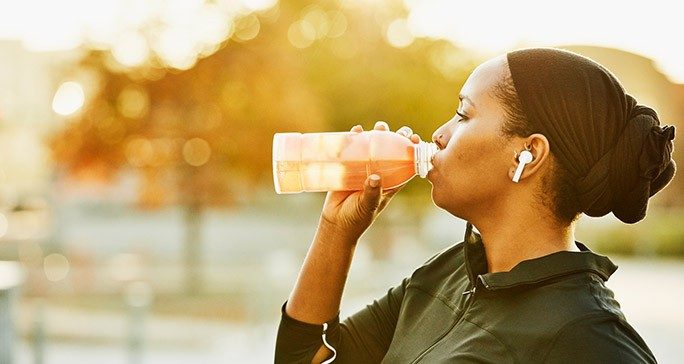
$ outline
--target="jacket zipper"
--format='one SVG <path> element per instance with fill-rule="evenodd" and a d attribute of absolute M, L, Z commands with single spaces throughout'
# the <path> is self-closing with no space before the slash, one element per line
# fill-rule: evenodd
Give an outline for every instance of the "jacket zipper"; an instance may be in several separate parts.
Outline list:
<path fill-rule="evenodd" d="M 477 285 L 477 281 L 472 289 L 464 292 L 463 295 L 468 295 L 461 311 L 461 315 L 457 317 L 448 329 L 431 345 L 422 352 L 419 356 L 414 359 L 411 363 L 412 364 L 418 363 L 428 353 L 445 337 L 452 331 L 457 324 L 461 322 L 465 314 L 469 308 L 473 300 L 476 291 Z"/>

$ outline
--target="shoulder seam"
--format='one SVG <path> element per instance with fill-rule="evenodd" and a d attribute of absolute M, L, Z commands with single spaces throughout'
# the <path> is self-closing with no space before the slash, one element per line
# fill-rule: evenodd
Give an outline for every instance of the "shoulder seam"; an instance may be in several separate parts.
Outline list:
<path fill-rule="evenodd" d="M 486 332 L 494 338 L 503 346 L 513 359 L 515 364 L 519 362 L 513 350 L 501 340 L 493 333 L 481 326 L 476 323 L 464 318 L 464 321 L 469 323 L 477 327 Z"/>
<path fill-rule="evenodd" d="M 558 339 L 563 332 L 577 324 L 580 323 L 588 318 L 595 317 L 603 317 L 612 319 L 616 319 L 620 322 L 620 317 L 610 312 L 604 311 L 594 311 L 578 317 L 568 322 L 561 327 L 552 338 L 549 343 L 548 349 L 544 356 L 544 358 L 542 362 L 546 362 L 551 351 L 554 347 Z"/>
<path fill-rule="evenodd" d="M 594 300 L 598 307 L 611 314 L 619 315 L 615 314 L 614 310 L 611 310 L 610 308 L 603 300 L 599 299 L 599 290 L 596 285 L 602 286 L 607 289 L 608 289 L 603 282 L 599 276 L 597 281 L 597 275 L 595 274 L 590 277 L 594 281 L 589 286 L 590 293 L 594 299 Z"/>
<path fill-rule="evenodd" d="M 460 243 L 453 244 L 443 249 L 431 257 L 424 263 L 413 272 L 405 288 L 407 290 L 410 288 L 415 289 L 433 298 L 437 299 L 454 311 L 458 311 L 458 306 L 452 303 L 449 297 L 444 296 L 430 291 L 413 284 L 412 280 L 415 275 L 422 270 L 425 269 L 435 261 L 446 254 L 453 253 L 457 254 L 459 250 L 462 250 L 463 246 L 463 242 L 458 242 Z"/>
<path fill-rule="evenodd" d="M 428 295 L 436 299 L 437 299 L 443 303 L 454 311 L 458 311 L 458 307 L 450 302 L 447 297 L 437 294 L 428 291 L 419 287 L 419 286 L 408 284 L 406 288 L 406 289 L 410 288 L 415 289 Z"/>

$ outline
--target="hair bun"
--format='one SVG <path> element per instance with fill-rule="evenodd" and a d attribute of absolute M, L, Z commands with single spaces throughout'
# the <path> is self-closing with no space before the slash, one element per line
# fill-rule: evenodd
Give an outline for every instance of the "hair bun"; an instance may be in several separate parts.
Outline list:
<path fill-rule="evenodd" d="M 548 138 L 552 152 L 574 183 L 577 199 L 566 198 L 563 215 L 568 217 L 570 212 L 582 212 L 590 216 L 602 216 L 611 212 L 622 221 L 629 223 L 637 222 L 645 216 L 648 199 L 668 184 L 675 172 L 675 165 L 671 158 L 675 128 L 669 126 L 661 127 L 656 112 L 648 107 L 639 105 L 631 95 L 627 94 L 617 78 L 609 71 L 591 59 L 572 52 L 550 48 L 528 48 L 507 53 L 508 68 L 523 112 L 531 127 Z"/>
<path fill-rule="evenodd" d="M 638 105 L 630 112 L 630 118 L 617 140 L 616 144 L 593 166 L 587 175 L 577 181 L 579 200 L 585 214 L 592 216 L 602 216 L 612 211 L 615 216 L 625 223 L 636 223 L 645 217 L 648 199 L 666 186 L 674 176 L 676 165 L 671 158 L 675 128 L 671 126 L 660 126 L 656 112 L 648 107 Z"/>

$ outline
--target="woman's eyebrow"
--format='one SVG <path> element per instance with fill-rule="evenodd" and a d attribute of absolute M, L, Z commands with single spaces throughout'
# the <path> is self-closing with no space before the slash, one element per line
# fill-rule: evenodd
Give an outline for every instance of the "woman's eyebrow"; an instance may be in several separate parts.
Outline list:
<path fill-rule="evenodd" d="M 459 95 L 459 99 L 462 103 L 464 101 L 468 102 L 474 109 L 475 106 L 471 99 L 467 96 L 461 94 Z"/>

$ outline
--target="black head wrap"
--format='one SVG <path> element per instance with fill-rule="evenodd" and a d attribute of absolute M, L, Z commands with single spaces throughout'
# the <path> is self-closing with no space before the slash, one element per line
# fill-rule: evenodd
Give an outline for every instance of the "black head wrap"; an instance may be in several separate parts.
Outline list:
<path fill-rule="evenodd" d="M 674 175 L 676 166 L 671 158 L 675 128 L 671 126 L 661 126 L 656 112 L 649 107 L 638 105 L 635 99 L 627 94 L 615 76 L 599 64 L 583 56 L 564 50 L 549 48 L 534 48 L 514 51 L 506 54 L 514 85 L 525 114 L 532 126 L 546 136 L 550 143 L 552 152 L 562 165 L 574 176 L 579 202 L 583 213 L 596 217 L 605 215 L 612 211 L 615 216 L 626 223 L 634 223 L 644 218 L 649 198 L 667 185 Z"/>

